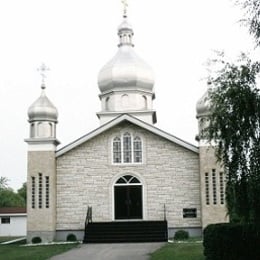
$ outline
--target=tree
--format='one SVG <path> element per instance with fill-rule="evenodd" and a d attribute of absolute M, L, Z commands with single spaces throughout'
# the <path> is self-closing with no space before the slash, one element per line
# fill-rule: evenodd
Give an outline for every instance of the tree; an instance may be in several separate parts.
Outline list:
<path fill-rule="evenodd" d="M 17 190 L 17 193 L 21 196 L 19 197 L 23 198 L 25 204 L 26 204 L 27 196 L 27 184 L 25 183 L 24 182 L 21 188 Z"/>
<path fill-rule="evenodd" d="M 9 181 L 7 177 L 0 176 L 0 189 L 4 189 L 8 187 L 8 183 Z"/>
<path fill-rule="evenodd" d="M 25 207 L 26 205 L 26 183 L 24 183 L 22 187 L 19 189 L 17 193 L 13 191 L 13 189 L 9 187 L 8 182 L 9 180 L 5 177 L 0 177 L 0 207 Z"/>
<path fill-rule="evenodd" d="M 228 208 L 228 212 L 232 222 L 238 217 L 241 222 L 249 222 L 260 223 L 260 145 L 260 96 L 256 81 L 260 70 L 260 63 L 252 61 L 243 53 L 238 64 L 236 64 L 220 60 L 222 67 L 214 77 L 210 78 L 212 86 L 210 94 L 210 104 L 211 113 L 209 117 L 209 124 L 202 134 L 206 138 L 210 141 L 214 141 L 217 145 L 216 152 L 218 159 L 223 163 L 227 173 L 227 191 L 226 196 Z"/>
<path fill-rule="evenodd" d="M 246 18 L 242 20 L 242 21 L 246 23 L 246 24 L 249 28 L 249 32 L 254 38 L 256 42 L 257 46 L 260 46 L 260 1 L 258 0 L 236 0 L 236 3 L 242 6 L 242 7 L 245 11 L 245 16 Z"/>

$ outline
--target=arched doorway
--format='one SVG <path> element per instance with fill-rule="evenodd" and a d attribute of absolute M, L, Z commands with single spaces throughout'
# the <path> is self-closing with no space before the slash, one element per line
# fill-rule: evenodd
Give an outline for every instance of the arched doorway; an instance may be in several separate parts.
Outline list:
<path fill-rule="evenodd" d="M 114 215 L 116 220 L 125 219 L 143 219 L 143 203 L 142 199 L 143 195 L 143 189 L 142 184 L 139 179 L 134 176 L 130 175 L 126 175 L 119 178 L 114 185 L 114 211 L 115 209 Z"/>

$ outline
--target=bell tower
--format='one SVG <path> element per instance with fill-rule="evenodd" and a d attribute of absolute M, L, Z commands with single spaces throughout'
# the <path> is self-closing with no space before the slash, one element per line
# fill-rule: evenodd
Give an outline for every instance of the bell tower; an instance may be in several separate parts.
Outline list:
<path fill-rule="evenodd" d="M 203 130 L 209 125 L 210 107 L 210 93 L 211 89 L 209 85 L 207 90 L 202 97 L 198 100 L 196 108 L 198 123 L 199 135 L 198 133 L 199 151 L 200 174 L 201 192 L 201 199 L 202 221 L 202 227 L 205 228 L 209 224 L 224 222 L 227 222 L 228 220 L 226 208 L 225 193 L 225 182 L 226 178 L 224 169 L 220 162 L 218 162 L 215 154 L 215 150 L 216 144 L 211 143 L 203 137 Z"/>
<path fill-rule="evenodd" d="M 42 77 L 41 92 L 40 97 L 28 108 L 28 120 L 30 128 L 29 138 L 24 140 L 28 145 L 27 182 L 27 242 L 31 244 L 33 237 L 40 237 L 42 242 L 48 242 L 54 240 L 56 228 L 56 159 L 55 154 L 56 148 L 59 142 L 56 138 L 56 127 L 58 115 L 57 109 L 55 107 L 47 97 L 45 91 L 45 79 L 48 68 L 43 63 L 39 69 Z"/>

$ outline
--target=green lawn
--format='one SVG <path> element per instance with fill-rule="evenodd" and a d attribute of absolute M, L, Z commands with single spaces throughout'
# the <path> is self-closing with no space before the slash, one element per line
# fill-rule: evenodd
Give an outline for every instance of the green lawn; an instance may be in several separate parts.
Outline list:
<path fill-rule="evenodd" d="M 155 252 L 151 255 L 151 260 L 205 260 L 205 258 L 203 255 L 203 247 L 202 243 L 188 242 L 184 243 L 169 243 L 160 249 Z"/>
<path fill-rule="evenodd" d="M 57 245 L 39 246 L 30 246 L 10 245 L 0 245 L 0 259 L 11 260 L 45 260 L 53 256 L 69 250 L 73 248 L 78 246 L 78 244 L 65 244 L 61 245 Z"/>

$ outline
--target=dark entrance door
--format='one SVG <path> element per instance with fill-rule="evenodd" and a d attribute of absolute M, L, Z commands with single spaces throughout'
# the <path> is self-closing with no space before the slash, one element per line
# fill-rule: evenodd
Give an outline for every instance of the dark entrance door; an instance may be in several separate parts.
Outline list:
<path fill-rule="evenodd" d="M 142 219 L 142 186 L 140 185 L 128 185 L 126 186 L 114 186 L 115 209 L 115 219 Z"/>

